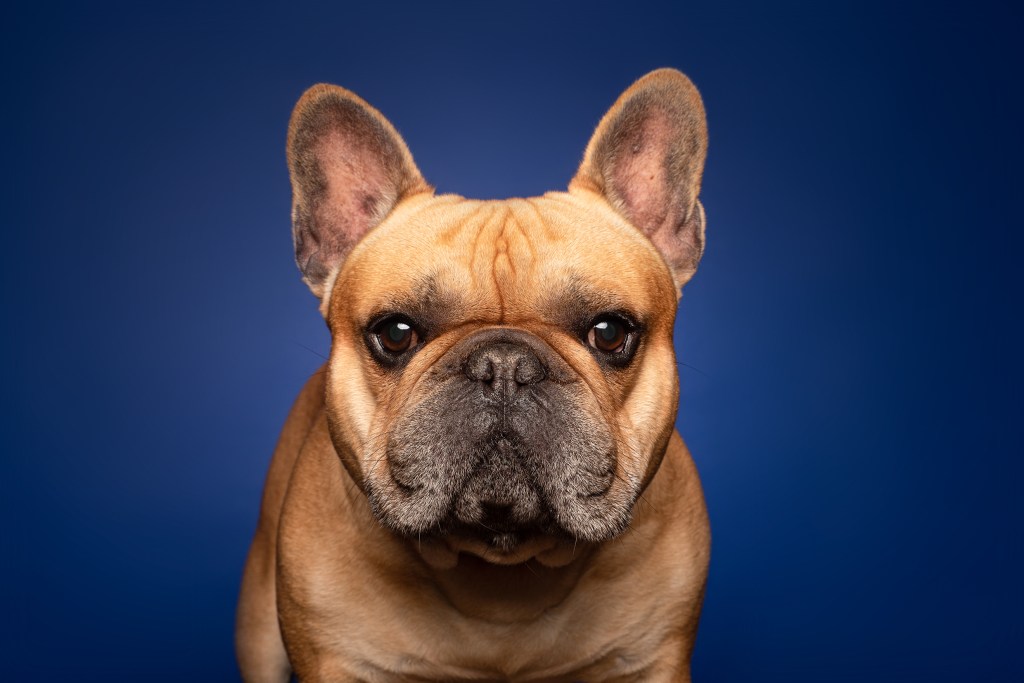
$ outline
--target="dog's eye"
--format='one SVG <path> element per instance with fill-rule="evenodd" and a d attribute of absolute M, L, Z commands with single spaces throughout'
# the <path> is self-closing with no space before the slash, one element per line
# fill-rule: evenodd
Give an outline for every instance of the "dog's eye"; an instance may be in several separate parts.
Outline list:
<path fill-rule="evenodd" d="M 607 315 L 598 318 L 588 332 L 587 340 L 590 346 L 597 350 L 607 354 L 622 353 L 624 350 L 629 337 L 629 326 L 625 321 L 614 316 Z"/>
<path fill-rule="evenodd" d="M 371 333 L 379 346 L 380 351 L 393 356 L 401 355 L 416 346 L 419 341 L 419 336 L 409 320 L 401 316 L 389 316 L 372 327 Z"/>

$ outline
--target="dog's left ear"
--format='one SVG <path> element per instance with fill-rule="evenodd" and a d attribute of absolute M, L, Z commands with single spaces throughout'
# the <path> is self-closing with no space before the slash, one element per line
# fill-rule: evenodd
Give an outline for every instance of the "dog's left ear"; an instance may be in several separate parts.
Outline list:
<path fill-rule="evenodd" d="M 685 75 L 673 69 L 661 69 L 645 75 L 622 94 L 602 119 L 588 145 L 581 165 L 570 185 L 570 190 L 583 189 L 597 192 L 652 241 L 669 265 L 679 289 L 694 275 L 704 248 L 704 212 L 698 197 L 707 147 L 707 128 L 702 100 L 695 86 Z"/>

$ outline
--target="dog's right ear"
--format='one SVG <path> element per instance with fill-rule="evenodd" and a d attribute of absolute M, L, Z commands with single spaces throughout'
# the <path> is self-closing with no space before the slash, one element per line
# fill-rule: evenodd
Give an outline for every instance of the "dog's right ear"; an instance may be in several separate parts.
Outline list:
<path fill-rule="evenodd" d="M 290 119 L 287 143 L 287 157 L 293 191 L 293 236 L 296 260 L 306 283 L 317 297 L 323 299 L 327 291 L 330 278 L 359 239 L 384 219 L 400 200 L 417 193 L 432 191 L 419 172 L 404 142 L 392 125 L 375 109 L 353 93 L 337 86 L 321 84 L 309 88 L 299 100 Z"/>

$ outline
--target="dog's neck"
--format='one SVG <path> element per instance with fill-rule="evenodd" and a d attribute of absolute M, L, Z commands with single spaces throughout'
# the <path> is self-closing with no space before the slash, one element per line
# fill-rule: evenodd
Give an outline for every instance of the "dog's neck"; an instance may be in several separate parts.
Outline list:
<path fill-rule="evenodd" d="M 433 585 L 451 607 L 464 616 L 493 623 L 513 624 L 519 622 L 534 622 L 547 612 L 557 609 L 572 593 L 588 565 L 589 549 L 581 549 L 580 555 L 567 565 L 559 567 L 546 567 L 535 560 L 513 565 L 492 564 L 472 555 L 460 554 L 458 564 L 450 569 L 429 569 Z"/>

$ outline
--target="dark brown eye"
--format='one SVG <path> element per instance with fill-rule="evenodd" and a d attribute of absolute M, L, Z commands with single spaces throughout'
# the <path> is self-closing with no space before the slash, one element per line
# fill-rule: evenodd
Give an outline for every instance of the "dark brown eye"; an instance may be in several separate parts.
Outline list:
<path fill-rule="evenodd" d="M 613 317 L 602 317 L 589 330 L 587 339 L 590 346 L 604 353 L 619 353 L 624 349 L 628 336 L 626 323 Z"/>
<path fill-rule="evenodd" d="M 380 322 L 373 329 L 373 334 L 376 338 L 382 350 L 388 354 L 399 355 L 414 347 L 418 343 L 419 338 L 411 323 L 406 319 L 399 317 L 391 317 Z"/>

